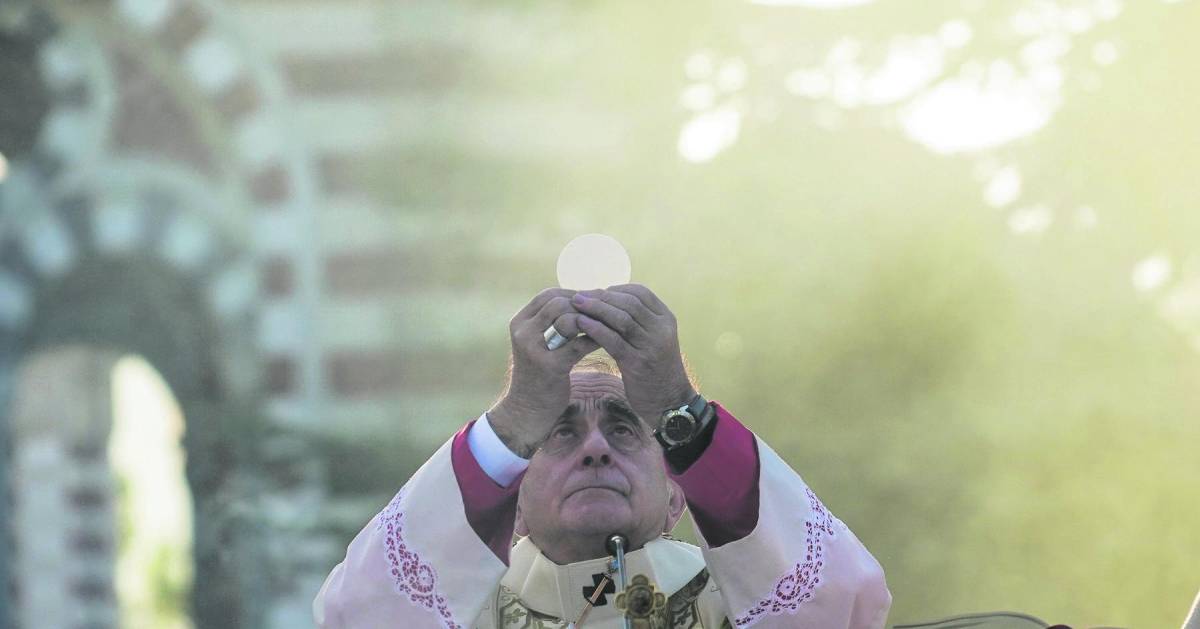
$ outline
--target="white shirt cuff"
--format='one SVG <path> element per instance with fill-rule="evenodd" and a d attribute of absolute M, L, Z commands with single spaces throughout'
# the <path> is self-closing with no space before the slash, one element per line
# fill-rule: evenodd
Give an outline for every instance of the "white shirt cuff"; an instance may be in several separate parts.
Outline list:
<path fill-rule="evenodd" d="M 522 458 L 508 448 L 496 434 L 492 428 L 485 411 L 468 431 L 467 438 L 469 449 L 484 472 L 501 486 L 508 486 L 529 466 L 529 460 Z"/>

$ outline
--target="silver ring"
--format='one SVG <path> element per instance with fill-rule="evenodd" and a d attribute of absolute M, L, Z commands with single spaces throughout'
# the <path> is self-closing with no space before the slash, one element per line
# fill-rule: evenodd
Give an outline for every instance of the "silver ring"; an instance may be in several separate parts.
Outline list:
<path fill-rule="evenodd" d="M 558 332 L 556 328 L 551 324 L 544 332 L 543 335 L 547 349 L 552 351 L 567 343 L 569 339 Z"/>

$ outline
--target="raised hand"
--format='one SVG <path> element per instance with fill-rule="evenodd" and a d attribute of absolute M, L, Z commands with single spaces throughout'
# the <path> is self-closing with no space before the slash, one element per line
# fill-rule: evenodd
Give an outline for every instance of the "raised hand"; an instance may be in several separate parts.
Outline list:
<path fill-rule="evenodd" d="M 550 287 L 542 291 L 511 318 L 509 327 L 512 351 L 510 384 L 502 399 L 488 411 L 488 419 L 495 432 L 510 449 L 522 457 L 529 458 L 569 403 L 571 368 L 583 357 L 600 347 L 594 339 L 577 336 L 576 319 L 580 316 L 570 301 L 576 291 Z M 548 350 L 543 333 L 552 324 L 570 341 L 555 350 Z"/>
<path fill-rule="evenodd" d="M 652 426 L 656 426 L 663 411 L 687 404 L 696 394 L 687 376 L 679 346 L 677 322 L 672 312 L 651 290 L 641 284 L 623 284 L 600 290 L 581 291 L 572 296 L 571 303 L 580 314 L 575 319 L 578 329 L 593 339 L 615 359 L 622 373 L 626 396 L 633 410 Z"/>

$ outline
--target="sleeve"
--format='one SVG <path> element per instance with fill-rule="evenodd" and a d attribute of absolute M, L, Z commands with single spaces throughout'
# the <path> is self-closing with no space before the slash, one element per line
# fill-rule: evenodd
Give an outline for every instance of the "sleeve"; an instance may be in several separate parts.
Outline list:
<path fill-rule="evenodd" d="M 684 491 L 700 536 L 707 565 L 731 613 L 730 622 L 739 629 L 758 625 L 765 628 L 808 626 L 827 628 L 866 629 L 883 628 L 891 602 L 881 566 L 842 521 L 834 517 L 793 469 L 718 403 L 716 425 L 712 442 L 684 472 L 671 474 Z"/>
<path fill-rule="evenodd" d="M 1198 593 L 1189 613 L 1183 624 L 1183 629 L 1200 629 L 1200 593 Z"/>
<path fill-rule="evenodd" d="M 467 439 L 470 453 L 478 463 L 480 468 L 496 483 L 505 487 L 509 486 L 528 468 L 530 461 L 521 457 L 509 449 L 495 432 L 485 412 L 468 428 Z"/>
<path fill-rule="evenodd" d="M 467 436 L 474 421 L 436 451 L 377 516 L 351 541 L 344 559 L 329 575 L 313 603 L 314 620 L 321 629 L 378 629 L 397 627 L 459 629 L 470 627 L 492 597 L 506 569 L 514 522 L 519 478 L 507 487 L 497 483 L 482 469 L 471 450 Z"/>

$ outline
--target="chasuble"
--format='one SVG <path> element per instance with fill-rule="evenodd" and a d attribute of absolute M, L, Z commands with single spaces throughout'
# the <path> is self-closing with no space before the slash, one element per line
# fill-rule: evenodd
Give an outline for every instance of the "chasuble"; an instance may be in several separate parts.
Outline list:
<path fill-rule="evenodd" d="M 613 629 L 622 626 L 608 557 L 561 566 L 545 558 L 528 537 L 512 545 L 519 477 L 505 487 L 482 468 L 468 437 L 477 422 L 472 422 L 438 449 L 349 545 L 344 560 L 331 571 L 314 602 L 314 618 L 321 629 L 466 629 L 563 628 L 574 622 L 581 629 Z M 641 574 L 661 597 L 648 626 L 668 628 L 748 628 L 874 629 L 883 627 L 891 601 L 881 567 L 845 524 L 832 515 L 793 469 L 721 405 L 714 403 L 718 413 L 711 443 L 684 472 L 667 471 L 683 489 L 702 544 L 698 547 L 664 537 L 626 555 L 628 579 Z"/>

